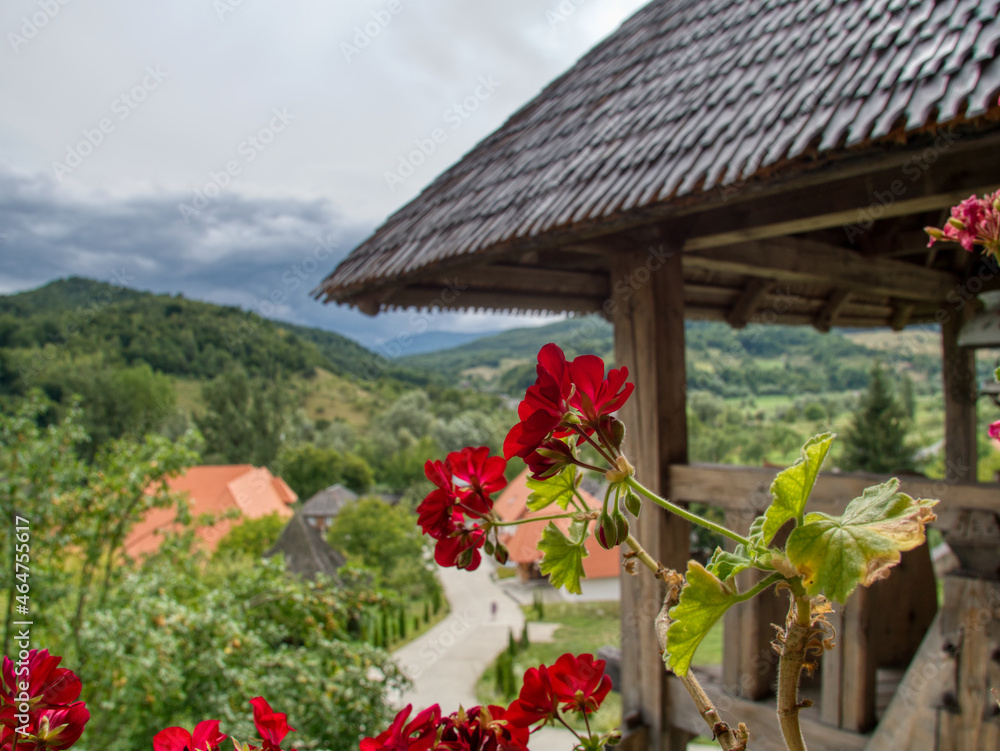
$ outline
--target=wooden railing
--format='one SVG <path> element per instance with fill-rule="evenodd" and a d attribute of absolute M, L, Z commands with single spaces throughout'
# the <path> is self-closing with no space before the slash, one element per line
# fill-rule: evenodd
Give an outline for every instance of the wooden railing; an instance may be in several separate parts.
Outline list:
<path fill-rule="evenodd" d="M 825 654 L 818 679 L 810 686 L 818 708 L 804 715 L 805 732 L 816 740 L 815 748 L 863 748 L 867 732 L 876 725 L 877 669 L 905 667 L 915 653 L 937 610 L 936 584 L 927 546 L 907 553 L 888 579 L 858 590 L 846 606 L 837 608 L 829 617 L 837 632 L 837 648 Z M 722 677 L 708 675 L 703 679 L 708 693 L 722 705 L 732 707 L 732 716 L 754 722 L 759 740 L 778 735 L 772 705 L 757 702 L 770 695 L 775 677 L 775 662 L 770 644 L 774 636 L 773 623 L 783 623 L 787 604 L 784 599 L 766 595 L 731 609 L 725 617 Z M 779 469 L 697 464 L 670 466 L 671 501 L 683 503 L 699 502 L 725 510 L 727 526 L 745 535 L 753 519 L 770 504 L 770 485 Z M 961 483 L 902 475 L 901 490 L 916 498 L 939 498 L 937 527 L 947 531 L 959 527 L 970 513 L 1000 513 L 1000 486 L 995 484 Z M 818 479 L 807 509 L 839 516 L 849 501 L 861 495 L 864 489 L 888 480 L 887 476 L 862 473 L 843 474 L 825 473 Z M 671 681 L 671 726 L 697 733 L 699 717 L 686 717 L 682 697 L 673 702 L 673 690 L 683 691 Z M 750 586 L 752 574 L 745 574 L 740 588 Z M 892 609 L 882 606 L 892 601 Z"/>

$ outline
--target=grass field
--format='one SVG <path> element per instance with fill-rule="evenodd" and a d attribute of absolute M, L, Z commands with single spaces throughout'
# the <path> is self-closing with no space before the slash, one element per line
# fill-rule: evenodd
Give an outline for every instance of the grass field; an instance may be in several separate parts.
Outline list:
<path fill-rule="evenodd" d="M 527 668 L 553 664 L 563 653 L 584 654 L 595 654 L 600 647 L 610 645 L 617 646 L 620 642 L 620 607 L 618 602 L 597 602 L 593 603 L 564 603 L 546 604 L 544 608 L 544 622 L 560 624 L 552 643 L 533 643 L 518 653 L 514 660 L 514 676 L 519 680 Z M 618 692 L 611 692 L 598 713 L 590 718 L 592 729 L 602 732 L 618 727 L 621 721 L 621 700 Z M 722 657 L 722 625 L 720 621 L 709 633 L 696 654 L 693 664 L 700 665 L 720 664 Z M 478 680 L 476 688 L 477 700 L 483 704 L 508 704 L 515 696 L 502 696 L 497 690 L 495 678 L 495 663 L 492 663 Z M 537 616 L 532 606 L 524 606 L 525 617 L 530 621 L 536 620 Z M 583 729 L 583 722 L 577 722 L 574 727 Z"/>

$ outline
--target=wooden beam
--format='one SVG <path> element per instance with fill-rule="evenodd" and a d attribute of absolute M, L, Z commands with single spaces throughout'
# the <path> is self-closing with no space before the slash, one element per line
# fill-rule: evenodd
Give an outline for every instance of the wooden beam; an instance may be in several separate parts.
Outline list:
<path fill-rule="evenodd" d="M 910 321 L 915 307 L 911 304 L 900 304 L 895 310 L 892 316 L 891 326 L 894 331 L 902 331 Z"/>
<path fill-rule="evenodd" d="M 687 461 L 686 387 L 684 335 L 684 294 L 680 252 L 666 254 L 657 270 L 641 276 L 645 281 L 636 286 L 616 284 L 623 279 L 640 279 L 638 271 L 647 269 L 648 254 L 639 250 L 612 256 L 611 287 L 613 291 L 611 311 L 615 328 L 615 355 L 618 366 L 627 366 L 636 391 L 620 413 L 629 431 L 623 448 L 645 484 L 662 494 L 669 494 L 669 466 Z M 682 751 L 687 737 L 671 728 L 672 703 L 667 700 L 667 677 L 652 624 L 662 604 L 662 584 L 643 570 L 638 577 L 622 572 L 622 701 L 624 717 L 633 717 L 648 729 L 648 745 L 639 747 L 640 736 L 630 732 L 620 748 L 638 751 Z M 633 534 L 652 556 L 669 568 L 684 570 L 689 554 L 689 524 L 646 502 L 639 521 L 632 519 Z"/>
<path fill-rule="evenodd" d="M 554 294 L 542 295 L 537 293 L 501 292 L 467 289 L 455 290 L 442 287 L 408 287 L 398 291 L 382 303 L 384 309 L 390 307 L 447 310 L 516 310 L 588 313 L 600 312 L 605 302 L 605 298 Z"/>
<path fill-rule="evenodd" d="M 863 256 L 853 251 L 800 238 L 786 237 L 684 253 L 684 268 L 698 268 L 777 280 L 846 288 L 858 294 L 868 294 L 936 304 L 944 300 L 949 291 L 953 291 L 958 281 L 957 277 L 950 273 L 884 258 Z"/>
<path fill-rule="evenodd" d="M 767 507 L 770 502 L 769 486 L 780 469 L 707 464 L 686 464 L 670 467 L 672 499 L 686 503 L 698 502 L 710 504 L 725 509 L 733 509 Z M 969 483 L 952 476 L 937 480 L 913 476 L 901 476 L 901 490 L 916 498 L 935 498 L 942 501 L 935 510 L 939 514 L 949 509 L 964 509 L 995 512 L 1000 512 L 1000 486 L 993 483 Z M 840 515 L 849 500 L 860 496 L 865 489 L 885 481 L 887 476 L 868 473 L 821 473 L 814 488 L 808 510 Z"/>
<path fill-rule="evenodd" d="M 739 329 L 744 328 L 750 318 L 762 302 L 776 285 L 774 282 L 758 278 L 750 279 L 746 287 L 734 303 L 726 315 L 727 322 L 733 327 Z"/>
<path fill-rule="evenodd" d="M 610 292 L 608 276 L 606 272 L 597 273 L 518 266 L 507 264 L 497 264 L 477 268 L 458 270 L 446 275 L 425 277 L 415 281 L 415 285 L 427 287 L 453 287 L 459 290 L 472 289 L 482 289 L 494 292 L 536 293 L 540 295 L 556 294 L 577 297 L 595 297 L 606 299 Z"/>
<path fill-rule="evenodd" d="M 773 701 L 756 702 L 734 697 L 724 690 L 719 681 L 708 674 L 699 672 L 698 677 L 709 697 L 720 711 L 723 720 L 733 726 L 738 722 L 746 722 L 751 735 L 750 749 L 768 751 L 786 748 L 780 732 Z M 840 751 L 863 751 L 869 736 L 838 729 L 819 721 L 819 713 L 814 707 L 802 710 L 800 718 L 804 738 L 809 748 L 815 751 L 836 749 Z M 688 731 L 708 735 L 704 721 L 692 703 L 679 679 L 671 676 L 668 686 L 669 696 L 681 709 L 672 719 Z"/>
<path fill-rule="evenodd" d="M 837 289 L 833 293 L 825 306 L 818 314 L 814 324 L 815 328 L 822 332 L 829 332 L 831 328 L 835 323 L 837 318 L 843 311 L 850 299 L 851 295 L 851 291 L 846 289 Z"/>
<path fill-rule="evenodd" d="M 871 204 L 864 207 L 854 206 L 846 209 L 811 215 L 801 218 L 780 221 L 743 228 L 691 237 L 685 244 L 685 251 L 724 246 L 743 242 L 797 234 L 844 225 L 847 240 L 852 240 L 851 228 L 857 225 L 859 234 L 868 230 L 858 221 L 865 208 L 871 208 Z M 1000 185 L 994 181 L 975 186 L 917 197 L 909 200 L 901 200 L 883 210 L 878 219 L 916 214 L 956 205 L 971 194 L 993 193 Z"/>
<path fill-rule="evenodd" d="M 959 347 L 957 343 L 959 332 L 965 322 L 972 318 L 974 311 L 972 305 L 964 305 L 960 310 L 951 305 L 946 307 L 947 318 L 942 323 L 942 364 L 943 390 L 945 405 L 945 449 L 946 471 L 958 481 L 975 481 L 977 476 L 976 409 L 977 390 L 974 349 Z"/>

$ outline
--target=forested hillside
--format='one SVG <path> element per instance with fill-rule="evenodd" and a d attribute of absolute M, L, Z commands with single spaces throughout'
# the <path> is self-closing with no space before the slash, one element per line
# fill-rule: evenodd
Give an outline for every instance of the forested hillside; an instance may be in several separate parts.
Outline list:
<path fill-rule="evenodd" d="M 877 350 L 853 340 L 850 333 L 836 332 L 824 334 L 807 327 L 750 326 L 740 331 L 718 322 L 688 321 L 686 328 L 688 382 L 692 389 L 724 397 L 783 396 L 796 397 L 806 393 L 860 390 L 868 385 L 872 363 L 877 360 L 892 361 L 901 375 L 906 374 L 928 393 L 940 389 L 940 357 L 933 353 L 908 351 L 903 359 L 899 350 Z M 611 325 L 599 317 L 567 320 L 538 328 L 513 330 L 444 351 L 400 359 L 399 366 L 410 366 L 438 373 L 451 382 L 463 381 L 472 386 L 515 395 L 534 379 L 533 353 L 550 340 L 561 345 L 570 356 L 591 352 L 613 362 L 613 334 Z"/>

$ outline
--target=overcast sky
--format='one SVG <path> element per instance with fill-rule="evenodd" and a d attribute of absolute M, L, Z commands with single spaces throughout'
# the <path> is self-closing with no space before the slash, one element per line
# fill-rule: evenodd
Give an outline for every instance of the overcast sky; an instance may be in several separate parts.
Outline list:
<path fill-rule="evenodd" d="M 3 0 L 0 16 L 0 294 L 31 288 L 61 276 L 79 275 L 255 309 L 275 291 L 288 292 L 288 302 L 266 311 L 273 317 L 333 329 L 367 342 L 395 337 L 407 316 L 369 318 L 343 308 L 319 305 L 306 295 L 350 249 L 644 3 L 640 0 L 173 0 Z M 436 318 L 431 327 L 452 330 L 494 330 L 524 323 L 508 317 L 453 315 Z M 401 172 L 401 160 L 440 127 L 446 135 L 422 165 Z"/>

